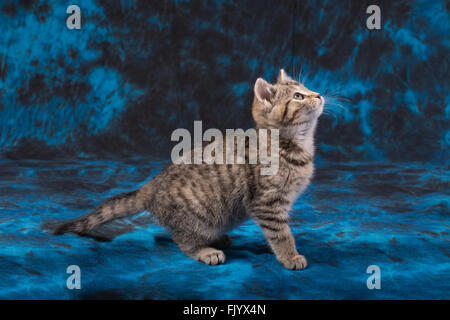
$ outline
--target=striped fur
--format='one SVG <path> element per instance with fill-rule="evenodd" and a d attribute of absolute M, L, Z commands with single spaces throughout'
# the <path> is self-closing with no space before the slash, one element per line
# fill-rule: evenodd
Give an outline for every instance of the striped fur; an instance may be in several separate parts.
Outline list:
<path fill-rule="evenodd" d="M 67 222 L 59 226 L 54 232 L 55 235 L 61 235 L 65 233 L 70 232 L 82 235 L 87 235 L 89 231 L 93 230 L 96 227 L 103 224 L 108 221 L 124 217 L 141 212 L 145 210 L 142 199 L 139 195 L 139 191 L 134 191 L 132 192 L 122 193 L 111 198 L 104 202 L 90 213 L 81 217 Z"/>
<path fill-rule="evenodd" d="M 307 265 L 306 259 L 297 252 L 294 239 L 288 224 L 290 210 L 294 201 L 309 183 L 313 173 L 313 158 L 314 154 L 313 137 L 317 119 L 321 114 L 324 102 L 323 98 L 290 78 L 281 70 L 276 84 L 270 84 L 259 78 L 255 85 L 255 97 L 252 107 L 252 113 L 258 129 L 280 129 L 279 154 L 279 171 L 274 175 L 260 175 L 263 164 L 247 164 L 220 165 L 197 164 L 169 165 L 160 174 L 137 191 L 110 199 L 88 215 L 62 225 L 55 234 L 71 232 L 83 235 L 98 226 L 108 221 L 147 210 L 153 213 L 160 223 L 171 231 L 173 239 L 186 255 L 210 265 L 219 264 L 225 262 L 225 254 L 219 249 L 232 244 L 226 233 L 248 219 L 254 219 L 259 225 L 278 260 L 288 269 L 304 269 Z M 247 158 L 249 150 L 248 143 L 246 152 Z"/>

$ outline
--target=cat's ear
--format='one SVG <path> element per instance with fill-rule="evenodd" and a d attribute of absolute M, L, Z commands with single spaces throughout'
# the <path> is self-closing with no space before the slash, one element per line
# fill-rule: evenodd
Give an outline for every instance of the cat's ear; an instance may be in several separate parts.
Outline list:
<path fill-rule="evenodd" d="M 258 101 L 266 105 L 272 105 L 272 102 L 271 102 L 274 97 L 276 91 L 274 87 L 262 78 L 258 78 L 256 81 L 254 88 L 254 94 Z"/>
<path fill-rule="evenodd" d="M 279 74 L 277 80 L 278 83 L 281 83 L 286 82 L 292 80 L 286 73 L 284 70 L 285 69 L 280 69 Z"/>

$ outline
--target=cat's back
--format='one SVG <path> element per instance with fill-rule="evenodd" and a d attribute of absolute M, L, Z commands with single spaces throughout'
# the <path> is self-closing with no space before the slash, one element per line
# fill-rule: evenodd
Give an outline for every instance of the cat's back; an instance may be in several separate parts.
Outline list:
<path fill-rule="evenodd" d="M 230 213 L 239 209 L 239 205 L 244 195 L 247 184 L 245 172 L 245 167 L 241 165 L 213 164 L 170 164 L 156 177 L 152 180 L 148 182 L 148 186 L 143 186 L 148 189 L 148 209 L 156 213 L 163 211 L 192 211 L 204 212 L 208 214 L 223 214 Z"/>

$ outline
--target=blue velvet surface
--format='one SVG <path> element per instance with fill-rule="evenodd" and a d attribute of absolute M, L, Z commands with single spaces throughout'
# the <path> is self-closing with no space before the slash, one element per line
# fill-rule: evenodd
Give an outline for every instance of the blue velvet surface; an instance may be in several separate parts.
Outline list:
<path fill-rule="evenodd" d="M 449 171 L 450 147 L 449 66 L 450 2 L 437 0 L 376 0 L 381 9 L 382 30 L 366 29 L 367 8 L 373 1 L 260 0 L 256 1 L 98 0 L 78 0 L 82 15 L 82 30 L 66 29 L 66 2 L 41 0 L 0 0 L 0 213 L 0 298 L 17 299 L 145 298 L 368 299 L 449 299 Z M 203 128 L 248 128 L 253 126 L 250 107 L 253 98 L 252 87 L 258 76 L 273 82 L 280 67 L 326 97 L 327 104 L 317 129 L 317 174 L 312 184 L 295 205 L 291 220 L 298 248 L 309 260 L 310 268 L 300 272 L 285 271 L 268 250 L 260 231 L 251 221 L 232 233 L 234 246 L 226 251 L 227 264 L 212 268 L 186 258 L 171 241 L 169 235 L 154 223 L 148 213 L 102 227 L 99 233 L 116 238 L 111 242 L 101 243 L 71 235 L 55 237 L 46 234 L 53 223 L 84 214 L 109 196 L 134 189 L 162 169 L 170 155 L 172 131 L 180 127 L 192 130 L 193 120 L 203 120 Z M 73 263 L 81 266 L 83 290 L 67 290 L 65 268 Z M 381 290 L 366 289 L 367 267 L 373 264 L 381 266 Z"/>
<path fill-rule="evenodd" d="M 0 268 L 2 275 L 0 298 L 19 299 L 289 299 L 449 299 L 450 286 L 449 207 L 448 169 L 437 166 L 424 168 L 418 163 L 319 163 L 314 183 L 295 204 L 291 217 L 291 224 L 298 248 L 308 259 L 310 267 L 301 271 L 286 271 L 270 252 L 258 227 L 250 221 L 232 232 L 233 246 L 225 251 L 228 261 L 223 265 L 211 267 L 186 257 L 171 240 L 170 234 L 154 223 L 148 213 L 106 225 L 97 233 L 115 238 L 110 242 L 101 242 L 72 235 L 51 236 L 40 226 L 84 214 L 103 199 L 117 193 L 130 190 L 161 170 L 165 162 L 150 162 L 146 159 L 130 159 L 126 161 L 42 161 L 30 160 L 1 162 L 0 203 L 2 214 L 0 221 Z M 81 267 L 81 290 L 68 290 L 66 269 L 70 264 Z M 369 290 L 366 285 L 368 265 L 378 265 L 381 270 L 381 290 Z"/>

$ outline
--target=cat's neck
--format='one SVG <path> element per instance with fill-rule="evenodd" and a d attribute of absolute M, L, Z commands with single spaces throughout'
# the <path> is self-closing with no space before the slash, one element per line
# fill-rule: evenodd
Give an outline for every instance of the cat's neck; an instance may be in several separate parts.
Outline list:
<path fill-rule="evenodd" d="M 280 138 L 287 140 L 296 145 L 302 149 L 310 153 L 314 153 L 314 137 L 315 129 L 317 124 L 317 120 L 312 120 L 312 121 L 299 124 L 300 125 L 285 127 L 280 129 Z"/>

